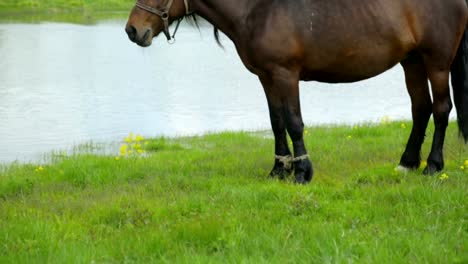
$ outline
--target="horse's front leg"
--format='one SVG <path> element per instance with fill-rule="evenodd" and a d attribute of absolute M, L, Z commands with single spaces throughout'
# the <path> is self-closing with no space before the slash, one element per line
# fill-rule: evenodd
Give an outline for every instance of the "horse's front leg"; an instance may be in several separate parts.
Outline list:
<path fill-rule="evenodd" d="M 272 119 L 273 130 L 275 134 L 275 138 L 279 138 L 279 143 L 281 148 L 287 147 L 286 138 L 285 127 L 292 141 L 294 150 L 294 156 L 292 160 L 294 166 L 295 178 L 297 183 L 307 183 L 311 181 L 313 174 L 312 164 L 307 153 L 303 139 L 303 133 L 304 127 L 301 114 L 299 95 L 299 81 L 298 74 L 285 68 L 276 68 L 267 75 L 261 77 L 267 96 L 270 107 L 270 114 L 274 108 L 274 114 Z M 273 123 L 282 124 L 276 129 L 280 128 L 281 130 L 275 132 L 275 125 Z M 273 119 L 280 117 L 281 123 Z M 277 152 L 278 157 L 282 154 Z"/>
<path fill-rule="evenodd" d="M 311 181 L 313 176 L 313 171 L 312 164 L 307 153 L 304 142 L 303 137 L 304 124 L 303 123 L 300 107 L 300 103 L 298 91 L 298 82 L 295 88 L 290 88 L 294 90 L 292 90 L 292 94 L 284 99 L 283 106 L 284 104 L 286 124 L 288 133 L 292 141 L 294 150 L 294 155 L 293 162 L 295 174 L 295 179 L 297 183 L 305 184 Z"/>
<path fill-rule="evenodd" d="M 275 160 L 273 168 L 269 175 L 272 177 L 279 177 L 280 179 L 284 179 L 291 174 L 292 170 L 293 170 L 292 165 L 293 158 L 287 142 L 286 123 L 285 124 L 284 113 L 283 108 L 274 94 L 272 88 L 272 80 L 267 77 L 259 77 L 264 89 L 267 99 L 269 108 L 270 118 L 272 129 L 274 134 L 275 142 Z"/>

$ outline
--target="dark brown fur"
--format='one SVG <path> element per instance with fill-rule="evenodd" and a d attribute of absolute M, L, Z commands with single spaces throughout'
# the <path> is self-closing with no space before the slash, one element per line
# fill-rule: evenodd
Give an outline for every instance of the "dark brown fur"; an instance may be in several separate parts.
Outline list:
<path fill-rule="evenodd" d="M 420 163 L 420 150 L 430 115 L 434 114 L 435 130 L 433 143 L 425 173 L 433 173 L 443 168 L 443 146 L 449 113 L 452 107 L 449 91 L 449 76 L 452 62 L 467 25 L 468 11 L 466 0 L 297 0 L 293 1 L 275 0 L 189 0 L 190 10 L 207 20 L 224 33 L 234 42 L 242 62 L 250 71 L 258 76 L 264 88 L 269 107 L 272 126 L 275 136 L 275 153 L 279 156 L 292 155 L 286 140 L 287 134 L 291 137 L 294 149 L 294 157 L 303 157 L 307 153 L 303 140 L 303 125 L 300 107 L 298 81 L 303 80 L 313 80 L 332 83 L 353 82 L 376 76 L 399 63 L 404 67 L 407 86 L 412 101 L 413 127 L 407 146 L 399 164 L 405 167 L 418 168 Z M 143 46 L 150 46 L 152 38 L 163 30 L 160 18 L 134 7 L 127 25 L 127 32 L 132 32 L 132 40 Z M 305 183 L 312 179 L 312 166 L 309 158 L 294 161 L 296 182 Z M 175 0 L 170 15 L 172 21 L 182 17 L 185 11 L 183 0 Z M 276 159 L 272 174 L 283 176 L 289 173 L 284 160 Z M 144 0 L 145 4 L 158 8 L 166 5 L 166 0 Z M 433 100 L 428 90 L 432 88 Z M 465 67 L 465 81 L 468 74 Z M 463 95 L 468 93 L 466 86 Z"/>

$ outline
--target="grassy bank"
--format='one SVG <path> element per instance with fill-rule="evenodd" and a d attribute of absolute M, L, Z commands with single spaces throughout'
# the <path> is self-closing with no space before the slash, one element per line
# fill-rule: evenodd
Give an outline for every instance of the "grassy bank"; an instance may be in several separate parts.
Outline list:
<path fill-rule="evenodd" d="M 40 12 L 65 12 L 85 10 L 100 11 L 124 11 L 129 9 L 136 2 L 132 0 L 89 0 L 2 0 L 0 3 L 0 10 L 4 11 L 25 12 L 31 11 Z"/>
<path fill-rule="evenodd" d="M 106 1 L 100 0 L 0 0 L 0 21 L 13 21 L 30 22 L 51 21 L 64 22 L 87 23 L 93 23 L 101 19 L 125 18 L 136 1 L 130 0 L 110 0 Z"/>
<path fill-rule="evenodd" d="M 305 140 L 317 171 L 313 183 L 305 187 L 266 178 L 272 165 L 273 141 L 266 133 L 224 133 L 190 138 L 156 139 L 140 143 L 147 153 L 137 154 L 140 147 L 134 144 L 132 156 L 98 156 L 86 154 L 55 158 L 50 164 L 8 165 L 0 170 L 0 263 L 74 263 L 155 262 L 218 263 L 222 262 L 283 263 L 409 263 L 466 263 L 468 259 L 467 208 L 468 170 L 462 167 L 468 156 L 468 150 L 457 137 L 456 125 L 451 122 L 447 136 L 445 173 L 429 177 L 421 175 L 421 170 L 405 174 L 394 170 L 409 132 L 409 124 L 397 122 L 370 126 L 346 127 L 315 127 L 307 129 Z M 427 142 L 423 151 L 425 158 L 429 146 Z M 123 147 L 121 153 L 128 153 L 131 149 Z"/>

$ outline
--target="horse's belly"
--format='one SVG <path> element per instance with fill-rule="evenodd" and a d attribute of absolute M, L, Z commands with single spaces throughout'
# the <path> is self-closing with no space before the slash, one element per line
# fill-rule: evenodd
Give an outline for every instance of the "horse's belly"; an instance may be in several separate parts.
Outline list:
<path fill-rule="evenodd" d="M 303 70 L 300 75 L 300 79 L 304 81 L 316 81 L 328 83 L 346 83 L 355 82 L 371 78 L 380 74 L 393 67 L 393 65 L 386 67 L 382 67 L 365 70 L 357 70 L 352 68 L 340 70 L 334 69 L 328 70 L 324 69 L 320 70 Z"/>
<path fill-rule="evenodd" d="M 320 62 L 312 61 L 308 64 L 306 63 L 302 68 L 300 78 L 305 81 L 316 81 L 330 83 L 345 83 L 361 81 L 378 75 L 388 70 L 400 62 L 406 56 L 406 52 L 402 51 L 397 54 L 393 53 L 393 54 L 380 51 L 376 51 L 362 56 L 357 55 L 348 57 L 342 54 L 338 57 L 339 59 L 333 61 L 329 60 L 323 60 Z"/>

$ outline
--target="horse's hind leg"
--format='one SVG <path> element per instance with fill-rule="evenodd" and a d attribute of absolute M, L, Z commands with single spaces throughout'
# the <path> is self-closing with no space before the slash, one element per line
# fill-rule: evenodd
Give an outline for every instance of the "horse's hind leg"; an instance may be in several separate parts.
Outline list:
<path fill-rule="evenodd" d="M 444 165 L 443 154 L 443 146 L 445 138 L 446 129 L 448 125 L 449 115 L 452 108 L 452 103 L 450 98 L 449 83 L 449 65 L 447 65 L 446 69 L 429 64 L 426 63 L 433 96 L 433 104 L 432 108 L 434 119 L 435 128 L 432 146 L 427 162 L 428 164 L 424 171 L 424 174 L 432 174 L 443 169 Z"/>
<path fill-rule="evenodd" d="M 409 169 L 415 169 L 419 168 L 421 159 L 420 151 L 425 137 L 425 133 L 432 110 L 432 103 L 429 91 L 427 72 L 422 58 L 419 54 L 413 53 L 408 58 L 401 62 L 405 73 L 405 78 L 408 92 L 411 98 L 412 106 L 413 127 L 405 150 L 400 161 L 400 166 Z"/>

